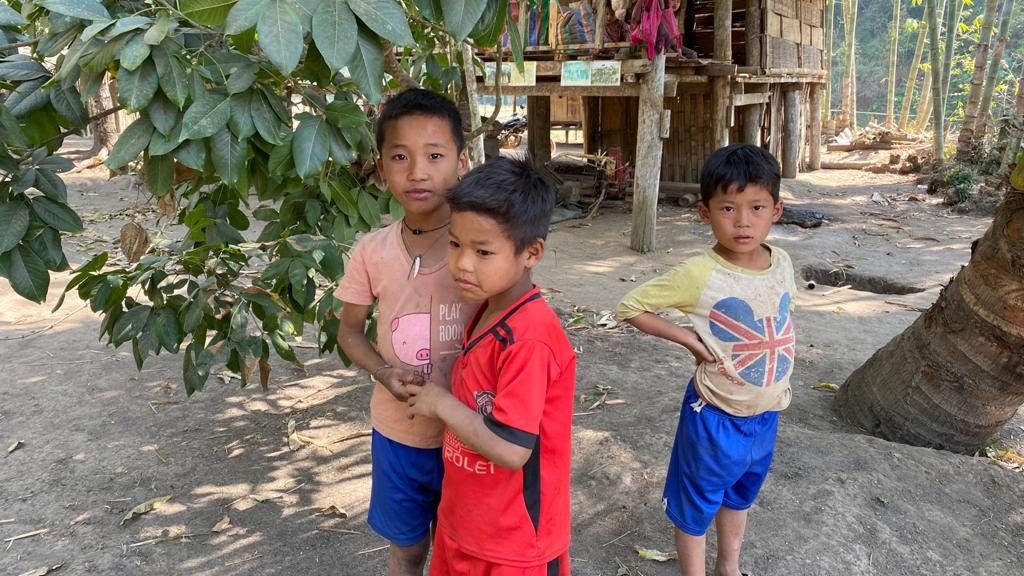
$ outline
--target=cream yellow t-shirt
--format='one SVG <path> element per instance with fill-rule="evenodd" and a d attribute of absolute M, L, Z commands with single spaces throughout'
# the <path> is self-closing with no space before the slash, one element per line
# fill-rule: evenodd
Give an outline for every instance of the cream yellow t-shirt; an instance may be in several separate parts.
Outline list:
<path fill-rule="evenodd" d="M 665 274 L 649 281 L 628 293 L 618 305 L 616 315 L 619 320 L 627 320 L 646 312 L 654 313 L 665 308 L 674 308 L 689 316 L 695 330 L 715 358 L 716 362 L 698 362 L 694 383 L 702 399 L 733 415 L 746 416 L 785 409 L 791 401 L 790 377 L 795 357 L 795 332 L 792 315 L 796 293 L 795 276 L 790 257 L 782 250 L 771 246 L 771 266 L 765 270 L 750 270 L 735 266 L 710 249 L 685 261 Z"/>
<path fill-rule="evenodd" d="M 446 260 L 430 268 L 421 268 L 415 278 L 409 279 L 412 260 L 401 239 L 402 222 L 398 222 L 363 236 L 352 251 L 343 277 L 335 293 L 336 297 L 345 302 L 361 305 L 378 305 L 376 346 L 385 363 L 394 366 L 403 366 L 420 371 L 426 379 L 449 389 L 451 369 L 460 351 L 464 326 L 479 304 L 462 299 L 447 266 Z M 437 448 L 442 444 L 443 421 L 419 416 L 408 419 L 408 404 L 399 401 L 380 383 L 376 382 L 371 399 L 371 424 L 379 433 L 392 440 L 415 448 Z"/>

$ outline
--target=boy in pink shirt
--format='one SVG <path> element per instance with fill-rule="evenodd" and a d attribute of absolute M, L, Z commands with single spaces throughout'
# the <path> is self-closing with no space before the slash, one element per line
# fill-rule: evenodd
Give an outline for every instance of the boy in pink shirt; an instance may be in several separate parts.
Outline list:
<path fill-rule="evenodd" d="M 429 417 L 407 418 L 408 386 L 433 382 L 448 389 L 451 369 L 460 349 L 463 326 L 476 308 L 463 301 L 447 267 L 447 242 L 450 213 L 446 200 L 447 192 L 469 168 L 459 113 L 453 103 L 437 93 L 416 89 L 399 94 L 385 104 L 377 123 L 378 173 L 405 211 L 404 219 L 362 237 L 355 247 L 335 295 L 344 302 L 338 338 L 343 351 L 358 365 L 368 371 L 376 382 L 371 399 L 372 447 L 372 482 L 368 521 L 375 531 L 391 542 L 388 576 L 422 575 L 429 547 L 430 526 L 435 519 L 443 471 L 441 452 L 443 422 Z M 375 303 L 378 311 L 376 343 L 369 341 L 364 334 L 368 316 Z"/>

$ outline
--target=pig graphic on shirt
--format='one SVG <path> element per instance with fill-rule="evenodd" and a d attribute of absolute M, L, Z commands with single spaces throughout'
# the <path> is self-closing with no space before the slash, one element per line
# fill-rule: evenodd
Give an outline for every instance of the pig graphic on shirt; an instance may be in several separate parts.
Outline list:
<path fill-rule="evenodd" d="M 432 370 L 430 346 L 430 339 L 431 317 L 429 313 L 411 313 L 393 319 L 391 323 L 391 329 L 392 347 L 397 358 L 406 364 L 420 368 L 425 377 L 429 377 Z"/>

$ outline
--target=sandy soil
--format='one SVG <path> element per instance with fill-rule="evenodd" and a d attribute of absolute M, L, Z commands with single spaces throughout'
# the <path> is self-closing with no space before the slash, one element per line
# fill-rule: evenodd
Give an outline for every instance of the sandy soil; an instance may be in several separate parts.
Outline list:
<path fill-rule="evenodd" d="M 0 572 L 11 575 L 62 563 L 59 574 L 382 574 L 386 544 L 364 524 L 369 491 L 369 441 L 356 433 L 368 430 L 368 377 L 304 347 L 305 370 L 276 362 L 270 391 L 239 389 L 236 379 L 211 377 L 205 391 L 186 400 L 180 378 L 180 358 L 160 356 L 136 372 L 129 349 L 114 350 L 97 341 L 99 319 L 72 296 L 56 314 L 49 311 L 69 277 L 55 274 L 48 303 L 39 307 L 17 298 L 5 283 L 0 288 L 0 363 L 7 373 L 0 397 L 0 540 L 44 529 L 45 533 L 3 543 Z M 900 296 L 801 284 L 796 317 L 799 339 L 793 404 L 782 416 L 775 467 L 751 514 L 743 568 L 757 575 L 1017 574 L 1024 560 L 1024 476 L 983 457 L 968 457 L 899 445 L 860 435 L 834 418 L 830 393 L 812 388 L 822 382 L 838 383 L 935 300 L 939 287 L 968 260 L 970 242 L 986 229 L 987 220 L 951 214 L 906 177 L 848 172 L 818 172 L 784 184 L 786 202 L 826 213 L 830 221 L 819 230 L 777 225 L 771 240 L 790 252 L 798 268 L 817 266 L 883 277 L 926 290 Z M 604 321 L 604 315 L 627 290 L 707 246 L 712 238 L 691 209 L 661 206 L 657 252 L 643 256 L 628 250 L 629 216 L 621 205 L 607 204 L 594 220 L 559 223 L 550 236 L 548 256 L 535 278 L 570 324 L 569 334 L 581 357 L 574 435 L 572 570 L 575 575 L 676 575 L 675 563 L 640 560 L 633 547 L 672 550 L 671 526 L 660 509 L 660 494 L 683 387 L 694 366 L 685 351 Z M 172 235 L 126 176 L 110 181 L 96 171 L 69 175 L 70 202 L 88 221 L 86 233 L 67 239 L 73 267 L 111 244 L 122 224 L 134 219 L 156 235 Z M 172 497 L 160 508 L 119 526 L 131 507 L 162 495 Z M 1000 446 L 1021 449 L 1024 434 L 1019 417 L 999 437 Z M 289 420 L 315 444 L 291 451 L 286 439 Z M 596 407 L 601 387 L 614 402 Z M 317 513 L 333 505 L 344 513 Z"/>

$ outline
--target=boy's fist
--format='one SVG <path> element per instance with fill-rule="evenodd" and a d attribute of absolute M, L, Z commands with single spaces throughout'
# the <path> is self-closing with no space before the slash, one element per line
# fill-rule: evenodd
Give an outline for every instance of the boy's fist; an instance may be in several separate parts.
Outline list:
<path fill-rule="evenodd" d="M 422 374 L 418 371 L 400 367 L 389 367 L 381 370 L 377 376 L 378 381 L 387 388 L 392 395 L 398 400 L 405 403 L 409 397 L 408 386 L 413 385 L 422 385 L 424 381 Z"/>
<path fill-rule="evenodd" d="M 419 415 L 430 417 L 436 417 L 437 407 L 438 403 L 444 395 L 448 394 L 448 391 L 430 382 L 417 385 L 411 385 L 407 386 L 409 408 L 408 413 L 409 418 Z"/>

